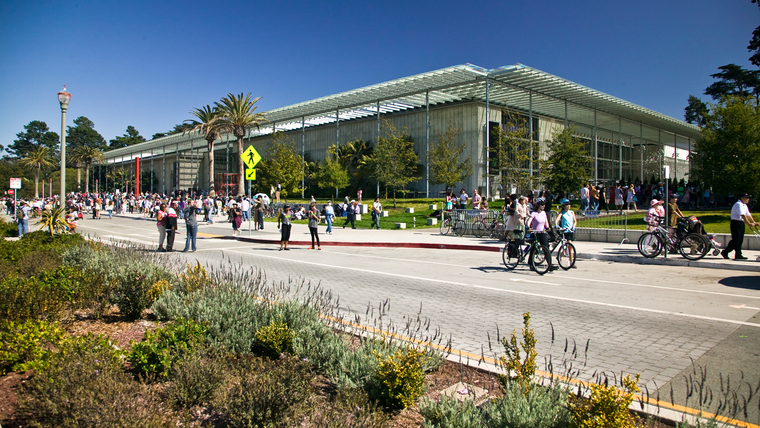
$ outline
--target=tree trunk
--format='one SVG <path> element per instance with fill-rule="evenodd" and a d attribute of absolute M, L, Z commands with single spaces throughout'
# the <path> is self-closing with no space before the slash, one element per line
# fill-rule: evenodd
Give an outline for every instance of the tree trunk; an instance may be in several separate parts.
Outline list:
<path fill-rule="evenodd" d="M 245 194 L 244 184 L 245 172 L 245 164 L 242 157 L 243 151 L 243 137 L 237 137 L 238 164 L 238 187 L 237 196 L 244 196 Z"/>
<path fill-rule="evenodd" d="M 35 171 L 35 199 L 39 198 L 39 178 L 40 170 L 40 166 L 39 163 Z"/>
<path fill-rule="evenodd" d="M 81 168 L 78 164 L 76 169 L 77 173 L 77 190 L 80 191 L 81 189 Z"/>
<path fill-rule="evenodd" d="M 209 192 L 214 191 L 215 193 L 214 172 L 214 162 L 213 147 L 213 143 L 216 138 L 212 140 L 207 140 L 208 156 L 208 164 L 209 186 Z"/>
<path fill-rule="evenodd" d="M 87 164 L 85 164 L 85 179 L 86 185 L 85 190 L 89 195 L 89 163 Z"/>

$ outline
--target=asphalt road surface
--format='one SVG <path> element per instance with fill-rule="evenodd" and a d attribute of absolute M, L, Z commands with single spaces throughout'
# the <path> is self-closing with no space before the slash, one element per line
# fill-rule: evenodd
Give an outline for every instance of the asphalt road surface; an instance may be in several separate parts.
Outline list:
<path fill-rule="evenodd" d="M 487 362 L 502 349 L 495 339 L 522 327 L 522 314 L 529 311 L 536 337 L 541 369 L 547 370 L 549 361 L 555 374 L 569 374 L 580 380 L 599 380 L 602 373 L 614 382 L 622 373 L 641 374 L 641 387 L 650 397 L 712 412 L 727 400 L 740 406 L 720 412 L 754 424 L 760 423 L 760 291 L 760 275 L 724 270 L 630 264 L 579 260 L 575 269 L 539 276 L 522 266 L 511 272 L 504 270 L 499 253 L 401 248 L 324 247 L 320 252 L 302 247 L 280 252 L 276 246 L 200 237 L 197 252 L 170 254 L 206 264 L 217 264 L 223 259 L 263 269 L 269 281 L 284 281 L 297 276 L 327 288 L 340 298 L 340 310 L 350 319 L 358 318 L 369 323 L 368 315 L 384 310 L 384 321 L 401 325 L 420 318 L 430 333 L 436 329 L 451 340 L 451 347 L 474 365 L 483 355 Z M 155 246 L 158 238 L 154 223 L 130 218 L 80 222 L 79 232 Z M 174 249 L 183 249 L 185 234 L 179 234 Z"/>

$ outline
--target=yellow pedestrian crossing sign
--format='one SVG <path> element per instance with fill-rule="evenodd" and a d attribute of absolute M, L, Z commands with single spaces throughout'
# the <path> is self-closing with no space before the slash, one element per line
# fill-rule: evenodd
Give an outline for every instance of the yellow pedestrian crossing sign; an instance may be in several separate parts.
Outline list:
<path fill-rule="evenodd" d="M 255 181 L 256 179 L 256 169 L 246 169 L 246 180 L 251 180 Z"/>
<path fill-rule="evenodd" d="M 261 160 L 261 156 L 257 152 L 252 145 L 242 153 L 241 157 L 245 164 L 250 168 L 254 168 L 259 161 Z M 255 172 L 254 175 L 255 177 Z"/>

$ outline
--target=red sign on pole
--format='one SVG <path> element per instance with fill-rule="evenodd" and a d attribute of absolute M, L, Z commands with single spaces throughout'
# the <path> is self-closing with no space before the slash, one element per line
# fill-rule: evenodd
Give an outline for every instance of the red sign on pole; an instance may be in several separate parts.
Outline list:
<path fill-rule="evenodd" d="M 10 189 L 12 190 L 10 190 L 7 192 L 11 195 L 14 194 L 14 190 Z"/>

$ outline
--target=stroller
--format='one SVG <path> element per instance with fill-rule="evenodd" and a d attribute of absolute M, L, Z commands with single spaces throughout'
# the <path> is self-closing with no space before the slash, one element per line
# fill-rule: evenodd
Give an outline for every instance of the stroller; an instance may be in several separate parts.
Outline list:
<path fill-rule="evenodd" d="M 712 250 L 712 255 L 716 256 L 720 253 L 722 245 L 715 240 L 713 236 L 706 233 L 703 224 L 696 216 L 692 215 L 686 218 L 687 228 L 688 226 L 688 232 L 692 233 L 696 233 L 702 235 L 707 241 L 710 245 L 710 249 Z"/>

